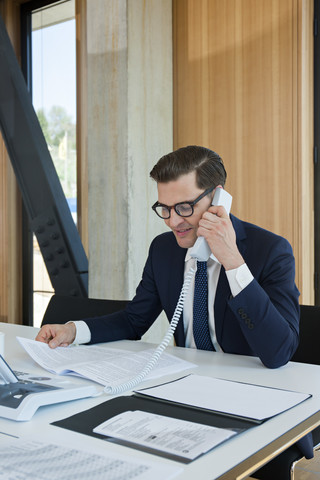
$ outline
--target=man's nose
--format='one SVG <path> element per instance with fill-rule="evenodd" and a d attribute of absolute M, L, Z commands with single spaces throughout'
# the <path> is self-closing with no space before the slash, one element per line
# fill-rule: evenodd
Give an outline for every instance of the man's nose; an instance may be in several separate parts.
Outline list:
<path fill-rule="evenodd" d="M 181 216 L 177 214 L 173 207 L 171 208 L 171 212 L 169 220 L 169 226 L 172 228 L 176 228 L 176 227 L 184 222 L 184 220 Z"/>

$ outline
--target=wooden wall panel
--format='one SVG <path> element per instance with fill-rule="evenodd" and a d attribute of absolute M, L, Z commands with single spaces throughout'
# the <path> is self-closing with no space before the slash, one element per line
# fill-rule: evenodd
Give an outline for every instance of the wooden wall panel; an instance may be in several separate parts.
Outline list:
<path fill-rule="evenodd" d="M 198 0 L 173 0 L 174 76 L 174 148 L 190 144 L 204 145 L 218 152 L 224 160 L 228 174 L 227 188 L 234 197 L 232 212 L 236 215 L 286 237 L 293 246 L 297 264 L 297 283 L 302 292 L 301 303 L 313 303 L 313 242 L 309 240 L 313 233 L 312 208 L 312 139 L 309 133 L 312 125 L 312 63 L 310 56 L 312 49 L 312 0 Z M 306 259 L 305 245 L 308 249 Z"/>
<path fill-rule="evenodd" d="M 88 215 L 88 147 L 87 143 L 88 117 L 87 96 L 88 96 L 87 73 L 87 29 L 86 25 L 87 21 L 87 0 L 75 0 L 76 18 L 76 63 L 77 73 L 76 77 L 77 85 L 77 225 L 83 246 L 88 257 L 89 248 Z"/>
<path fill-rule="evenodd" d="M 21 272 L 22 268 L 21 247 L 21 200 L 13 170 L 1 135 L 0 136 L 0 322 L 22 323 L 22 287 Z M 20 41 L 19 30 L 19 6 L 17 2 L 12 2 L 8 0 L 2 0 L 0 3 L 0 12 L 5 23 L 12 42 L 17 54 L 19 54 L 19 45 Z"/>

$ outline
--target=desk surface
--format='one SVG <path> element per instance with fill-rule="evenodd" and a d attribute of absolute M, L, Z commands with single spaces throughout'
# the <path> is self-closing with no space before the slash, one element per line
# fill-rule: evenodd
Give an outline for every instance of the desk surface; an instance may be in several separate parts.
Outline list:
<path fill-rule="evenodd" d="M 198 365 L 194 372 L 198 374 L 302 392 L 311 393 L 312 397 L 301 404 L 273 418 L 262 424 L 234 437 L 188 465 L 180 465 L 184 472 L 175 478 L 193 480 L 201 471 L 201 479 L 240 479 L 252 473 L 268 460 L 320 424 L 320 366 L 308 365 L 291 362 L 285 366 L 275 370 L 266 369 L 257 358 L 213 352 L 208 352 L 176 347 L 168 347 L 167 352 Z M 16 422 L 0 418 L 0 432 L 18 436 L 28 436 L 37 432 L 39 439 L 48 442 L 62 439 L 75 447 L 89 444 L 94 447 L 95 451 L 103 455 L 107 450 L 116 453 L 125 453 L 127 457 L 156 462 L 172 464 L 172 461 L 129 448 L 109 443 L 50 425 L 50 422 L 56 421 L 90 408 L 111 398 L 103 394 L 95 398 L 83 399 L 56 405 L 40 408 L 30 422 Z M 0 323 L 0 331 L 5 332 L 5 358 L 13 369 L 32 373 L 43 372 L 18 344 L 16 336 L 34 339 L 38 329 L 30 327 Z M 150 345 L 142 342 L 122 341 L 107 344 L 109 348 L 113 346 L 135 351 L 150 347 Z M 165 377 L 167 379 L 178 378 L 179 374 Z M 88 382 L 87 380 L 74 378 L 75 382 Z M 143 384 L 145 386 L 155 383 L 150 381 Z"/>

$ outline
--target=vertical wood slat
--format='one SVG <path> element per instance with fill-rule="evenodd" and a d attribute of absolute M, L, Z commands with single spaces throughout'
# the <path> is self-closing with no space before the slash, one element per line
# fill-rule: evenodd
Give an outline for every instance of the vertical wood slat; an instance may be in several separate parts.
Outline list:
<path fill-rule="evenodd" d="M 314 178 L 313 167 L 314 125 L 314 87 L 313 83 L 314 41 L 313 27 L 314 7 L 313 2 L 299 0 L 297 5 L 298 29 L 297 61 L 298 65 L 298 93 L 297 97 L 298 107 L 298 117 L 297 122 L 298 144 L 297 194 L 295 198 L 299 224 L 298 229 L 298 257 L 300 261 L 300 281 L 303 288 L 302 302 L 314 304 L 314 276 L 315 254 L 314 227 Z"/>
<path fill-rule="evenodd" d="M 3 140 L 1 136 L 0 143 L 0 219 L 0 321 L 4 322 L 8 322 L 8 299 L 7 295 L 8 273 L 8 259 L 7 255 L 8 241 L 7 202 L 7 176 L 6 153 Z"/>
<path fill-rule="evenodd" d="M 87 0 L 75 0 L 76 16 L 76 53 L 77 59 L 76 64 L 77 72 L 76 76 L 77 86 L 77 224 L 82 243 L 87 254 L 89 250 L 88 215 L 88 158 L 87 131 L 88 127 L 87 122 L 88 109 L 87 104 L 87 33 L 86 25 L 87 19 Z"/>
<path fill-rule="evenodd" d="M 22 323 L 22 287 L 21 276 L 22 269 L 21 246 L 21 198 L 2 136 L 0 135 L 0 321 L 11 323 Z M 16 52 L 19 57 L 19 46 L 20 42 L 19 27 L 19 7 L 18 3 L 7 0 L 0 1 L 0 12 L 5 23 L 10 37 Z"/>
<path fill-rule="evenodd" d="M 312 162 L 310 158 L 312 115 L 312 71 L 310 30 L 312 32 L 312 0 L 199 0 L 173 0 L 174 76 L 174 148 L 190 144 L 205 145 L 217 151 L 224 159 L 228 175 L 227 188 L 234 197 L 233 213 L 245 220 L 250 221 L 286 237 L 292 244 L 296 258 L 297 282 L 301 292 L 301 303 L 313 303 L 314 295 L 312 283 L 313 271 Z"/>

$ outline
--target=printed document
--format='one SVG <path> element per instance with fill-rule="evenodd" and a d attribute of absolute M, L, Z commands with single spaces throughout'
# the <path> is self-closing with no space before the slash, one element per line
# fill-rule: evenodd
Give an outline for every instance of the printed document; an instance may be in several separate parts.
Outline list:
<path fill-rule="evenodd" d="M 190 460 L 190 461 L 207 452 L 219 444 L 237 433 L 227 429 L 213 427 L 160 415 L 137 410 L 124 412 L 108 420 L 96 427 L 93 431 L 106 436 L 120 439 L 125 441 L 125 444 L 135 444 L 164 452 Z"/>
<path fill-rule="evenodd" d="M 51 349 L 47 344 L 33 340 L 17 337 L 18 341 L 35 362 L 48 371 L 55 374 L 64 375 L 78 375 L 89 379 L 105 386 L 114 384 L 120 381 L 125 382 L 130 380 L 142 370 L 154 352 L 154 349 L 150 349 L 139 352 L 117 349 L 94 345 L 62 347 Z M 154 378 L 158 378 L 164 375 L 180 372 L 192 368 L 196 368 L 195 364 L 185 361 L 164 352 L 156 365 L 147 376 L 146 380 Z"/>
<path fill-rule="evenodd" d="M 155 480 L 172 479 L 182 472 L 181 467 L 165 465 L 153 462 L 128 459 L 126 455 L 115 454 L 106 451 L 105 455 L 100 455 L 86 447 L 86 451 L 58 444 L 41 442 L 33 438 L 9 440 L 8 437 L 0 439 L 0 480 L 73 480 L 78 479 L 103 480 L 121 480 L 125 479 L 142 480 Z"/>
<path fill-rule="evenodd" d="M 276 415 L 297 405 L 311 396 L 310 394 L 284 390 L 220 379 L 191 374 L 183 378 L 157 386 L 138 390 L 139 394 L 167 401 L 191 406 L 252 419 L 261 421 Z"/>

